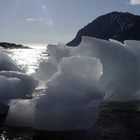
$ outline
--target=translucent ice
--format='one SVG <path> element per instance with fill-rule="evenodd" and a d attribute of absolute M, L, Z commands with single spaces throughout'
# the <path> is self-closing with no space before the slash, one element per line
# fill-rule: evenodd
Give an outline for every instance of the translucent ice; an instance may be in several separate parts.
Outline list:
<path fill-rule="evenodd" d="M 102 73 L 102 67 L 99 60 L 95 59 L 96 58 L 84 57 L 80 57 L 74 56 L 76 57 L 69 57 L 61 59 L 61 61 L 59 67 L 59 72 L 47 83 L 47 87 L 45 93 L 45 95 L 41 97 L 40 98 L 37 102 L 36 107 L 36 112 L 35 116 L 36 120 L 36 127 L 37 129 L 48 130 L 67 130 L 80 129 L 84 129 L 89 127 L 97 121 L 98 115 L 98 108 L 99 104 L 103 98 L 103 95 L 99 88 L 98 81 Z"/>
<path fill-rule="evenodd" d="M 7 55 L 5 54 L 0 50 L 0 71 L 4 70 L 7 71 L 21 71 L 18 67 L 16 63 Z"/>
<path fill-rule="evenodd" d="M 31 94 L 32 94 L 32 92 L 35 88 L 37 86 L 38 82 L 29 76 L 25 74 L 19 72 L 5 71 L 0 71 L 0 102 L 5 102 L 11 100 L 9 99 L 25 98 L 26 95 Z"/>

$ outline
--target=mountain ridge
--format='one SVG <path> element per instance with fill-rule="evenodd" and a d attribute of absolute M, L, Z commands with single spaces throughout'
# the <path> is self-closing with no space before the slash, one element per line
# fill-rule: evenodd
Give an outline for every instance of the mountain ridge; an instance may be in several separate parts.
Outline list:
<path fill-rule="evenodd" d="M 82 37 L 83 36 L 87 36 L 94 37 L 102 39 L 106 39 L 106 40 L 110 39 L 114 39 L 122 42 L 125 40 L 140 40 L 140 27 L 139 29 L 140 23 L 140 17 L 139 15 L 135 15 L 127 12 L 119 12 L 115 11 L 98 17 L 90 23 L 85 26 L 81 29 L 79 30 L 75 38 L 71 41 L 66 44 L 69 46 L 76 46 L 80 44 Z"/>

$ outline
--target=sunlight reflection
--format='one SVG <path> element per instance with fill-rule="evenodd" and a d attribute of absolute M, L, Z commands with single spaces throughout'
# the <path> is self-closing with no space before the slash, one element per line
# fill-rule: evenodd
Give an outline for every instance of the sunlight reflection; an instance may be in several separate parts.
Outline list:
<path fill-rule="evenodd" d="M 47 50 L 46 46 L 41 46 L 41 45 L 39 46 L 35 45 L 31 45 L 29 46 L 33 48 L 31 49 L 11 49 L 9 54 L 8 55 L 12 57 L 13 61 L 14 59 L 20 67 L 26 70 L 27 73 L 30 74 L 34 72 L 37 67 L 38 67 L 39 63 L 40 62 L 48 58 L 47 55 L 46 50 L 47 52 Z"/>

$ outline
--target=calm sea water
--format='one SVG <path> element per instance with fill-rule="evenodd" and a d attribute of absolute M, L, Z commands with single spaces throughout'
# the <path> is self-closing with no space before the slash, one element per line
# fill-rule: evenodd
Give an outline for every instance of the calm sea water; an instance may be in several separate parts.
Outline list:
<path fill-rule="evenodd" d="M 38 46 L 36 45 L 32 45 L 28 47 L 31 47 L 31 49 L 11 49 L 5 52 L 18 64 L 18 66 L 25 70 L 27 74 L 31 74 L 32 73 L 36 70 L 39 65 L 40 62 L 45 60 L 48 59 L 47 48 L 47 46 L 43 45 Z"/>

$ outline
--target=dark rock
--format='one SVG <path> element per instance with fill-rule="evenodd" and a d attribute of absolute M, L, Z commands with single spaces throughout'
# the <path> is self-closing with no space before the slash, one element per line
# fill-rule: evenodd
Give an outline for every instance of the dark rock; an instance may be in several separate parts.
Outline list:
<path fill-rule="evenodd" d="M 3 126 L 8 112 L 9 108 L 9 106 L 5 104 L 1 103 L 0 104 L 0 134 L 3 130 Z"/>
<path fill-rule="evenodd" d="M 110 39 L 114 39 L 122 42 L 125 40 L 140 40 L 140 27 L 139 29 L 140 21 L 140 16 L 134 15 L 130 13 L 116 12 L 111 12 L 111 13 L 101 16 L 96 19 L 80 30 L 78 32 L 76 36 L 73 40 L 66 44 L 69 46 L 76 46 L 80 44 L 82 36 L 87 36 L 94 37 L 102 39 L 106 39 L 106 40 Z"/>
<path fill-rule="evenodd" d="M 21 44 L 10 43 L 4 42 L 0 42 L 0 47 L 7 49 L 15 49 L 20 48 L 29 49 L 29 47 L 21 45 Z"/>

